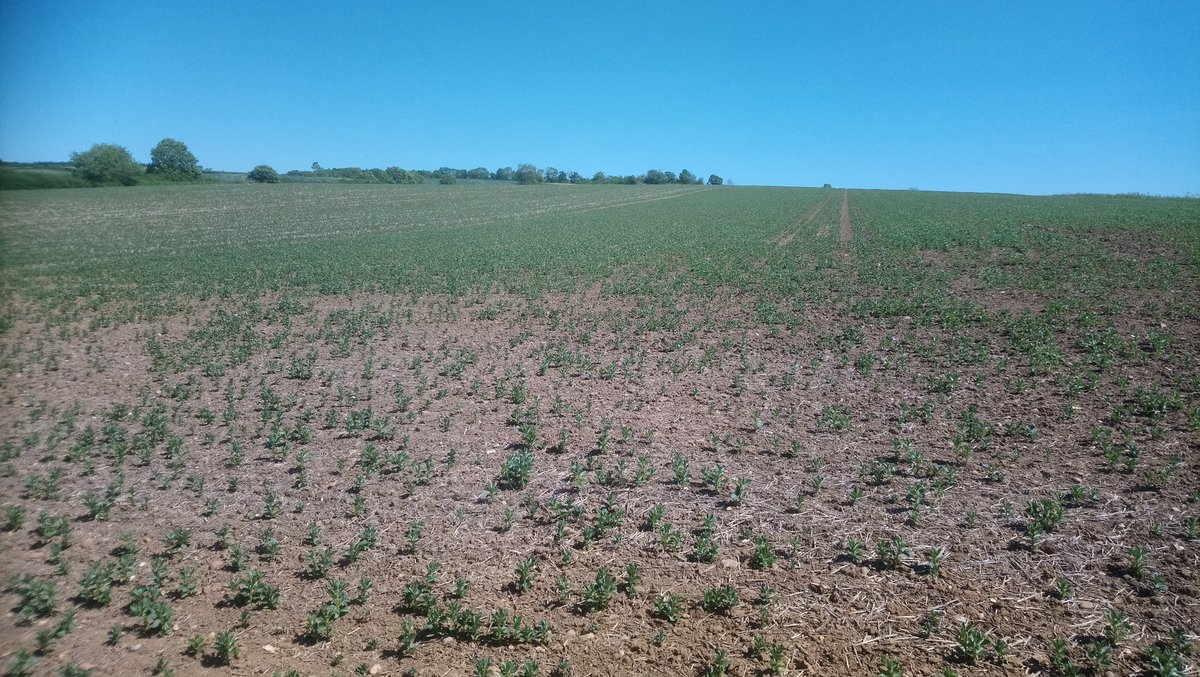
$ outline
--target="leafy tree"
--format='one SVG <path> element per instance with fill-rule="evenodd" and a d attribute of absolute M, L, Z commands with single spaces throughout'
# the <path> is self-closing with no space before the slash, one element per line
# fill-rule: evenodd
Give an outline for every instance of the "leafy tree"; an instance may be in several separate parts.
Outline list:
<path fill-rule="evenodd" d="M 143 171 L 143 166 L 135 162 L 127 149 L 116 144 L 95 144 L 88 151 L 72 153 L 71 160 L 79 176 L 93 185 L 134 185 Z"/>
<path fill-rule="evenodd" d="M 520 164 L 516 172 L 516 180 L 523 185 L 528 185 L 542 183 L 543 179 L 542 175 L 534 165 L 528 164 Z"/>
<path fill-rule="evenodd" d="M 489 179 L 491 175 L 487 169 L 483 167 L 479 167 L 467 171 L 466 178 L 471 179 Z"/>
<path fill-rule="evenodd" d="M 683 169 L 679 176 L 679 183 L 686 185 L 693 185 L 702 183 L 702 181 L 695 175 L 687 169 Z"/>
<path fill-rule="evenodd" d="M 279 183 L 279 175 L 273 168 L 267 165 L 258 165 L 248 173 L 247 178 L 250 181 L 260 183 Z"/>
<path fill-rule="evenodd" d="M 647 171 L 643 181 L 647 184 L 660 184 L 667 183 L 668 181 L 667 175 L 661 171 L 656 169 L 652 169 Z"/>
<path fill-rule="evenodd" d="M 710 185 L 723 185 L 724 181 L 723 178 L 714 174 L 709 176 L 708 183 Z"/>
<path fill-rule="evenodd" d="M 503 181 L 511 181 L 516 179 L 516 172 L 510 167 L 504 167 L 496 170 L 492 178 Z"/>
<path fill-rule="evenodd" d="M 606 183 L 610 180 L 605 173 L 601 171 L 597 171 L 593 176 L 591 180 L 594 183 Z"/>
<path fill-rule="evenodd" d="M 170 138 L 165 138 L 156 145 L 150 152 L 151 162 L 147 168 L 147 173 L 156 173 L 171 181 L 179 181 L 194 180 L 200 177 L 201 171 L 195 157 L 183 142 Z"/>

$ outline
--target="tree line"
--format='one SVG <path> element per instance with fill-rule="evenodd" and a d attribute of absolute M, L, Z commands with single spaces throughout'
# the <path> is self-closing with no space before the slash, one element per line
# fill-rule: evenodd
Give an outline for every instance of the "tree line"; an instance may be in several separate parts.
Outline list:
<path fill-rule="evenodd" d="M 246 181 L 263 183 L 318 181 L 375 184 L 417 184 L 435 181 L 442 184 L 453 184 L 460 180 L 484 180 L 509 181 L 524 185 L 543 184 L 662 184 L 703 185 L 706 181 L 686 168 L 678 172 L 650 169 L 639 175 L 610 175 L 597 171 L 589 178 L 576 171 L 565 171 L 552 167 L 539 168 L 531 164 L 520 164 L 516 167 L 503 167 L 492 171 L 484 167 L 465 169 L 442 167 L 435 170 L 405 169 L 395 166 L 367 169 L 357 167 L 325 168 L 315 161 L 308 170 L 291 170 L 282 175 L 268 165 L 258 165 L 247 172 Z M 204 172 L 184 142 L 166 137 L 150 151 L 151 162 L 144 165 L 135 161 L 128 149 L 120 145 L 105 143 L 95 144 L 88 151 L 72 152 L 70 160 L 73 176 L 92 186 L 133 185 L 140 183 L 183 182 L 200 180 Z M 723 185 L 723 177 L 713 174 L 707 178 L 708 185 Z"/>
<path fill-rule="evenodd" d="M 603 184 L 666 184 L 703 185 L 706 181 L 685 168 L 680 173 L 651 169 L 640 175 L 608 175 L 603 172 L 596 172 L 589 179 L 576 171 L 563 171 L 553 167 L 539 168 L 531 164 L 520 164 L 515 168 L 508 166 L 491 171 L 484 167 L 465 169 L 444 167 L 434 170 L 406 170 L 392 166 L 385 169 L 339 168 L 323 168 L 315 161 L 309 170 L 290 170 L 283 177 L 297 180 L 330 179 L 356 183 L 386 183 L 407 184 L 434 181 L 444 184 L 453 184 L 460 180 L 485 180 L 510 181 L 526 185 L 547 183 L 578 184 L 596 183 Z M 713 173 L 708 180 L 709 185 L 722 185 L 724 180 Z"/>

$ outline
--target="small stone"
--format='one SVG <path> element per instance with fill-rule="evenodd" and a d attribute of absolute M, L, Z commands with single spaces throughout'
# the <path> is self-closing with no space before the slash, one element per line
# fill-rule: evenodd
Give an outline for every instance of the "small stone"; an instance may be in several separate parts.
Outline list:
<path fill-rule="evenodd" d="M 726 568 L 735 568 L 739 566 L 738 560 L 730 558 L 721 560 L 721 565 Z"/>
<path fill-rule="evenodd" d="M 821 581 L 815 578 L 810 580 L 809 585 L 812 592 L 819 594 L 824 592 L 824 587 Z"/>
<path fill-rule="evenodd" d="M 581 636 L 582 639 L 587 640 L 591 640 L 595 638 L 595 634 L 593 633 L 586 633 Z"/>
<path fill-rule="evenodd" d="M 575 630 L 573 629 L 569 629 L 565 634 L 569 637 L 573 637 L 577 634 Z"/>
<path fill-rule="evenodd" d="M 1093 610 L 1096 608 L 1096 604 L 1092 602 L 1088 601 L 1080 601 L 1079 604 L 1079 608 L 1083 610 Z"/>
<path fill-rule="evenodd" d="M 368 673 L 372 675 L 376 675 L 382 672 L 383 668 L 381 664 L 375 663 L 369 668 Z"/>
<path fill-rule="evenodd" d="M 216 571 L 223 568 L 223 562 L 220 558 L 216 559 L 210 560 L 209 565 L 210 570 Z"/>
<path fill-rule="evenodd" d="M 274 654 L 278 652 L 278 648 L 272 645 L 267 644 L 262 647 L 265 651 L 269 653 Z"/>
<path fill-rule="evenodd" d="M 142 647 L 142 643 L 136 643 L 129 646 L 127 650 L 134 652 L 140 651 Z"/>

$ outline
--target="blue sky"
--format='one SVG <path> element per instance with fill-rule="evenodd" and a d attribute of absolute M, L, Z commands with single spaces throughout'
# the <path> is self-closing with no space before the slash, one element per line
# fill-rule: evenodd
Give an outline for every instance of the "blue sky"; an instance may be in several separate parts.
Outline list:
<path fill-rule="evenodd" d="M 653 168 L 721 174 L 739 184 L 814 185 L 1034 193 L 1135 191 L 1159 194 L 1200 194 L 1200 2 L 826 2 L 822 3 L 512 2 L 379 3 L 174 1 L 52 2 L 0 0 L 0 159 L 17 161 L 60 160 L 99 141 L 123 144 L 142 162 L 164 136 L 184 140 L 206 168 L 242 170 L 263 162 L 283 171 L 310 166 L 499 167 L 525 162 L 586 173 L 630 174 Z"/>

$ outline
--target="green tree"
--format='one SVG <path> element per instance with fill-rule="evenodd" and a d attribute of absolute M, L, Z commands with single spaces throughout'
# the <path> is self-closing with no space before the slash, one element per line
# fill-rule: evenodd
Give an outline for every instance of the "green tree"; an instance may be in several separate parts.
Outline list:
<path fill-rule="evenodd" d="M 156 173 L 171 181 L 181 181 L 194 180 L 200 177 L 201 171 L 195 157 L 183 142 L 170 138 L 164 138 L 150 152 L 151 162 L 147 168 L 147 173 Z"/>
<path fill-rule="evenodd" d="M 666 174 L 660 170 L 656 169 L 651 169 L 646 172 L 643 181 L 647 184 L 660 184 L 667 183 L 668 179 Z"/>
<path fill-rule="evenodd" d="M 267 165 L 258 165 L 248 173 L 247 178 L 250 181 L 260 183 L 279 183 L 279 175 L 273 168 Z"/>
<path fill-rule="evenodd" d="M 723 178 L 714 174 L 709 177 L 708 181 L 709 185 L 723 185 L 724 181 Z"/>
<path fill-rule="evenodd" d="M 679 183 L 686 185 L 693 185 L 702 183 L 699 178 L 687 169 L 683 169 L 679 176 Z"/>
<path fill-rule="evenodd" d="M 400 184 L 417 184 L 424 183 L 424 177 L 417 173 L 399 168 L 395 166 L 390 166 L 385 171 L 392 180 L 393 183 Z"/>
<path fill-rule="evenodd" d="M 71 160 L 79 176 L 93 185 L 135 185 L 137 178 L 144 173 L 143 166 L 135 162 L 127 149 L 116 144 L 95 144 L 88 151 L 72 153 Z"/>
<path fill-rule="evenodd" d="M 520 164 L 516 172 L 516 180 L 521 184 L 527 185 L 541 183 L 543 182 L 543 176 L 534 165 L 528 164 Z"/>

